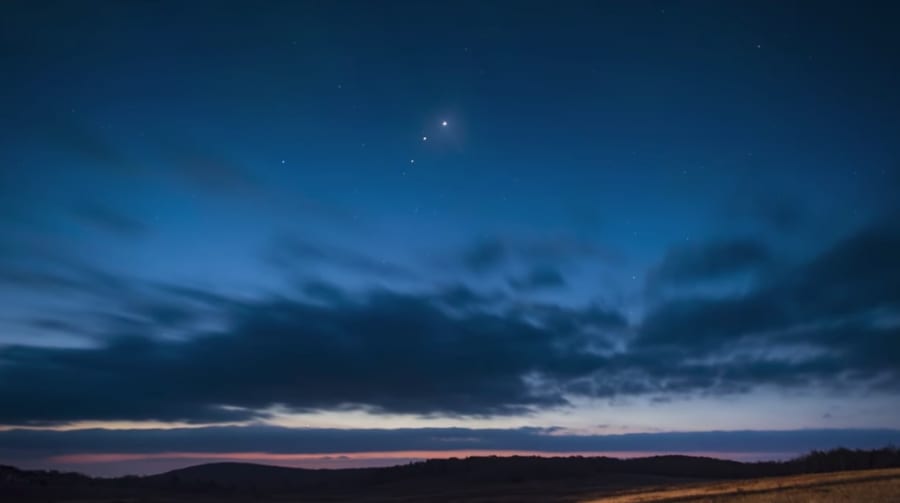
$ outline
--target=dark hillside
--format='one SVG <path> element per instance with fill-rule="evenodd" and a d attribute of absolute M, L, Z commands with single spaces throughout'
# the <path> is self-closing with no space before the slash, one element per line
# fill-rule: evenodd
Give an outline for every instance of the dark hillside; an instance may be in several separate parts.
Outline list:
<path fill-rule="evenodd" d="M 0 467 L 0 492 L 16 501 L 66 501 L 89 498 L 112 501 L 140 496 L 148 501 L 164 501 L 172 497 L 184 497 L 191 501 L 231 499 L 242 501 L 288 497 L 296 501 L 347 500 L 388 501 L 400 495 L 416 500 L 449 501 L 457 499 L 516 497 L 523 501 L 570 501 L 586 495 L 593 496 L 648 487 L 668 487 L 701 481 L 742 479 L 821 472 L 900 467 L 900 452 L 895 447 L 869 451 L 838 449 L 826 452 L 814 452 L 790 461 L 747 463 L 710 458 L 672 455 L 630 459 L 579 456 L 550 458 L 532 456 L 455 458 L 420 462 L 394 467 L 333 470 L 313 470 L 244 463 L 217 463 L 200 465 L 152 476 L 99 479 L 71 473 L 20 470 L 12 467 Z"/>

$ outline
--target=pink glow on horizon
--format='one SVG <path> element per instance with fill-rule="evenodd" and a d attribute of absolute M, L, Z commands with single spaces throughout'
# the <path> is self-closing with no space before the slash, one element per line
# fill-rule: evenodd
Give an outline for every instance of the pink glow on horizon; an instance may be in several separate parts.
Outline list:
<path fill-rule="evenodd" d="M 328 453 L 287 453 L 241 452 L 212 453 L 202 452 L 117 453 L 92 453 L 60 455 L 48 458 L 49 462 L 67 464 L 87 464 L 158 460 L 190 460 L 252 462 L 293 466 L 320 467 L 317 462 L 329 462 L 337 460 L 348 462 L 356 461 L 360 462 L 359 466 L 370 466 L 366 461 L 388 461 L 395 460 L 400 464 L 414 460 L 461 458 L 480 456 L 522 456 L 565 457 L 578 456 L 591 457 L 602 456 L 620 458 L 630 458 L 674 454 L 679 454 L 736 460 L 781 459 L 793 453 L 719 452 L 701 452 L 697 451 L 675 452 L 631 451 L 556 452 L 515 450 L 415 450 L 413 451 L 387 451 Z"/>

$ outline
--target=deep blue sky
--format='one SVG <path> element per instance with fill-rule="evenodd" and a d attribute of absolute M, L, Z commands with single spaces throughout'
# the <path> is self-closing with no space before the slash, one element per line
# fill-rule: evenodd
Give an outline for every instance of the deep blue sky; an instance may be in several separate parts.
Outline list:
<path fill-rule="evenodd" d="M 20 2 L 5 6 L 0 26 L 0 399 L 0 425 L 59 428 L 236 424 L 369 430 L 399 428 L 562 428 L 577 434 L 803 428 L 878 429 L 885 442 L 897 440 L 900 385 L 900 239 L 897 198 L 900 181 L 900 41 L 897 6 L 889 2 L 169 2 Z M 511 438 L 502 449 L 533 449 L 528 441 Z"/>

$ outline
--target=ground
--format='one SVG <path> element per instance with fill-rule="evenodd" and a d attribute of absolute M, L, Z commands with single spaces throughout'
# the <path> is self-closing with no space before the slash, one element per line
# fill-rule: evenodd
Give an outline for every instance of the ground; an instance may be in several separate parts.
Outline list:
<path fill-rule="evenodd" d="M 636 492 L 586 500 L 586 503 L 641 503 L 675 501 L 714 503 L 848 503 L 852 502 L 883 503 L 900 502 L 900 469 L 842 472 L 785 477 L 776 477 L 752 480 L 694 485 L 669 489 Z"/>

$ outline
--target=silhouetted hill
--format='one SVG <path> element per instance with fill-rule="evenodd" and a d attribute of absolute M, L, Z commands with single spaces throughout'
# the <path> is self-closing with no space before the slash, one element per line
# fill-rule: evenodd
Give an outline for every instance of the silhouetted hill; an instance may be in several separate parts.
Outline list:
<path fill-rule="evenodd" d="M 312 480 L 322 475 L 317 470 L 283 467 L 250 463 L 220 462 L 193 466 L 143 478 L 144 482 L 153 482 L 170 483 L 175 481 L 187 484 L 211 482 L 219 484 L 243 485 L 248 484 L 258 484 L 275 486 Z"/>
<path fill-rule="evenodd" d="M 179 494 L 191 501 L 220 500 L 224 498 L 256 500 L 287 496 L 298 501 L 390 501 L 399 495 L 414 500 L 446 501 L 478 497 L 493 500 L 491 495 L 523 501 L 570 501 L 586 495 L 593 496 L 652 486 L 669 486 L 715 479 L 735 479 L 843 470 L 900 467 L 900 452 L 895 447 L 870 451 L 836 450 L 812 453 L 790 461 L 747 463 L 710 458 L 672 455 L 630 459 L 579 456 L 551 458 L 533 456 L 489 457 L 431 460 L 393 467 L 330 470 L 290 468 L 246 463 L 217 463 L 200 465 L 145 477 L 130 476 L 111 479 L 97 479 L 78 474 L 49 471 L 32 471 L 0 466 L 0 494 L 14 496 L 13 501 L 61 501 L 88 497 L 105 501 L 130 498 L 139 495 L 143 501 L 180 501 Z"/>
<path fill-rule="evenodd" d="M 399 483 L 414 480 L 418 482 L 485 484 L 586 478 L 614 474 L 632 474 L 668 477 L 717 478 L 731 478 L 752 476 L 750 465 L 718 459 L 683 456 L 663 456 L 624 460 L 602 457 L 577 457 L 551 458 L 535 456 L 513 456 L 431 460 L 394 467 L 332 470 L 312 470 L 243 463 L 216 463 L 190 467 L 140 479 L 141 484 L 159 488 L 169 487 L 190 490 L 207 490 L 215 488 L 234 490 L 274 490 L 321 489 L 332 487 L 367 486 Z"/>
<path fill-rule="evenodd" d="M 224 487 L 238 488 L 253 485 L 258 488 L 296 488 L 307 486 L 390 483 L 411 479 L 441 479 L 466 482 L 489 483 L 580 478 L 608 474 L 634 474 L 666 477 L 716 479 L 723 478 L 744 478 L 828 471 L 893 467 L 900 466 L 900 455 L 895 448 L 868 451 L 836 450 L 826 452 L 815 452 L 786 462 L 760 462 L 748 463 L 704 457 L 672 455 L 627 459 L 603 457 L 550 457 L 528 456 L 499 457 L 495 456 L 428 460 L 394 467 L 332 470 L 312 470 L 243 463 L 217 463 L 196 466 L 144 478 L 145 482 L 167 485 L 215 484 Z"/>

